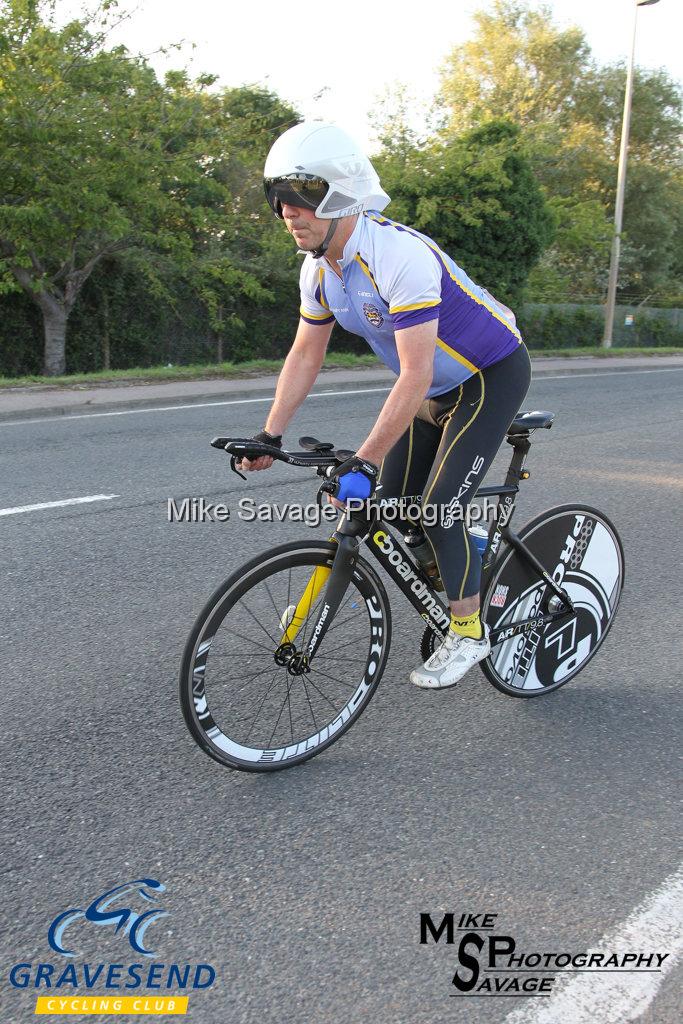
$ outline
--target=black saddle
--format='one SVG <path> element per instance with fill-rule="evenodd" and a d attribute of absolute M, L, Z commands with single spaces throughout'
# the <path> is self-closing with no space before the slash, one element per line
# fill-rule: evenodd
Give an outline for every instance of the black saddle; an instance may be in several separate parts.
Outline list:
<path fill-rule="evenodd" d="M 507 431 L 507 435 L 520 435 L 539 428 L 551 429 L 555 414 L 547 411 L 536 411 L 522 412 L 515 417 Z"/>

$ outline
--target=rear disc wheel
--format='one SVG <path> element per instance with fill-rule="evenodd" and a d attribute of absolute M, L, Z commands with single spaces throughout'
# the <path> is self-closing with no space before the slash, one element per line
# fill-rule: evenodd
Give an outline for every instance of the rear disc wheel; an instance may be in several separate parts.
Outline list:
<path fill-rule="evenodd" d="M 584 668 L 601 646 L 616 614 L 624 582 L 624 552 L 618 533 L 606 516 L 590 506 L 566 505 L 548 510 L 527 524 L 519 535 L 556 582 L 567 591 L 574 605 L 574 613 L 497 644 L 480 666 L 491 683 L 503 693 L 517 697 L 534 697 L 549 693 L 566 684 Z M 493 631 L 557 609 L 558 601 L 552 590 L 513 548 L 509 546 L 494 566 L 482 603 L 482 618 Z"/>

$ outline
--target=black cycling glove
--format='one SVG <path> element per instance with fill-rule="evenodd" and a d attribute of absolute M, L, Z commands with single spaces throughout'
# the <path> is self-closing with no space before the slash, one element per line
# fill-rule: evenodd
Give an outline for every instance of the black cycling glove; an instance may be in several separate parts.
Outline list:
<path fill-rule="evenodd" d="M 253 436 L 252 440 L 269 444 L 280 449 L 282 448 L 282 435 L 271 435 L 268 431 L 264 430 Z"/>

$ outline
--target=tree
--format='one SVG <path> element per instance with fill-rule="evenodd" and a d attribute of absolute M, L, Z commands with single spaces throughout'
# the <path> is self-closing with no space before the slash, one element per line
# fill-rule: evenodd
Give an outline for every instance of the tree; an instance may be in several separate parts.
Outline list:
<path fill-rule="evenodd" d="M 216 343 L 216 360 L 220 362 L 225 356 L 225 336 L 244 335 L 246 325 L 240 313 L 245 299 L 252 305 L 275 304 L 276 296 L 272 286 L 284 278 L 294 278 L 294 253 L 290 244 L 285 254 L 272 244 L 277 225 L 266 205 L 263 187 L 263 167 L 267 153 L 275 137 L 299 120 L 297 112 L 271 92 L 262 88 L 244 86 L 223 90 L 215 96 L 221 128 L 220 154 L 212 160 L 206 172 L 230 198 L 230 229 L 225 231 L 226 217 L 222 207 L 215 211 L 195 233 L 192 259 L 189 263 L 185 275 L 205 308 Z"/>
<path fill-rule="evenodd" d="M 518 304 L 530 270 L 548 244 L 552 231 L 552 220 L 520 142 L 520 130 L 509 122 L 492 121 L 444 143 L 437 140 L 421 149 L 407 150 L 402 146 L 377 160 L 384 187 L 393 198 L 388 213 L 430 235 L 478 282 L 489 287 L 504 303 Z"/>
<path fill-rule="evenodd" d="M 593 296 L 596 283 L 606 287 L 613 225 L 606 217 L 603 205 L 597 199 L 579 199 L 560 195 L 549 197 L 548 207 L 554 219 L 554 244 L 547 248 L 529 275 L 528 292 L 541 301 L 582 301 Z"/>
<path fill-rule="evenodd" d="M 553 25 L 549 7 L 531 8 L 520 0 L 496 0 L 492 7 L 475 14 L 476 37 L 453 50 L 444 68 L 439 99 L 443 140 L 456 137 L 470 125 L 505 116 L 520 126 L 525 147 L 535 172 L 553 206 L 558 228 L 553 245 L 531 277 L 532 285 L 559 298 L 602 293 L 606 279 L 605 237 L 611 236 L 626 73 L 623 64 L 598 67 L 579 28 L 560 29 Z M 639 70 L 635 76 L 620 284 L 622 288 L 644 297 L 664 287 L 675 288 L 677 252 L 681 250 L 679 195 L 681 90 L 664 71 Z"/>
<path fill-rule="evenodd" d="M 146 61 L 120 47 L 105 49 L 105 26 L 74 21 L 60 28 L 49 20 L 48 4 L 12 0 L 0 22 L 0 75 L 2 106 L 0 117 L 0 286 L 5 292 L 21 288 L 42 311 L 45 339 L 45 373 L 64 373 L 67 321 L 84 285 L 101 260 L 126 252 L 133 255 L 140 269 L 163 295 L 163 264 L 191 265 L 196 256 L 195 237 L 229 232 L 230 192 L 212 169 L 226 147 L 220 99 L 208 91 L 214 79 L 206 75 L 191 83 L 183 72 L 170 73 L 161 84 Z M 229 277 L 230 287 L 252 288 L 254 282 L 242 272 Z"/>
<path fill-rule="evenodd" d="M 474 13 L 476 33 L 474 38 L 453 49 L 443 69 L 439 101 L 446 117 L 449 133 L 456 133 L 479 124 L 486 119 L 506 117 L 525 128 L 547 123 L 567 123 L 571 118 L 575 85 L 592 66 L 589 46 L 579 28 L 560 30 L 552 26 L 550 9 L 546 5 L 535 11 L 518 0 L 495 0 L 491 8 Z"/>

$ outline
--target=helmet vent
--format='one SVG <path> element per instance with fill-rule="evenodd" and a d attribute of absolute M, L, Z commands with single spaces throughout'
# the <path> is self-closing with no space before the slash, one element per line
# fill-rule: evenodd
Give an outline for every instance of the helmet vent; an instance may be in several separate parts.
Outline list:
<path fill-rule="evenodd" d="M 332 191 L 325 202 L 320 211 L 322 213 L 335 212 L 356 204 L 358 200 L 337 191 Z"/>

